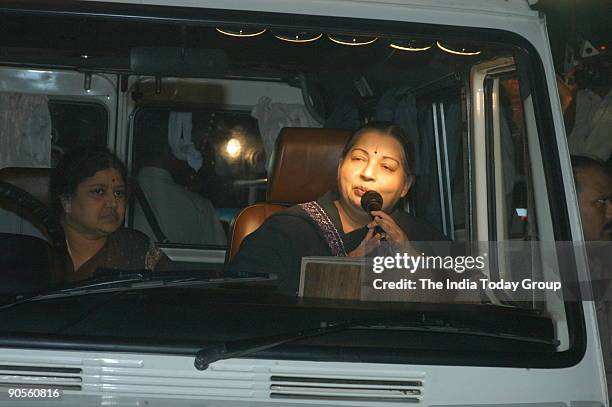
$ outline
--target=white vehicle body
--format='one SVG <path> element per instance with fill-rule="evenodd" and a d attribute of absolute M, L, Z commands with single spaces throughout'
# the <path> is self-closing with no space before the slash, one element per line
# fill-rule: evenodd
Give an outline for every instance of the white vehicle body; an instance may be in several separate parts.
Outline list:
<path fill-rule="evenodd" d="M 608 404 L 605 374 L 593 302 L 583 300 L 578 307 L 584 325 L 578 359 L 548 367 L 465 366 L 448 364 L 419 364 L 237 358 L 215 362 L 205 371 L 195 370 L 193 356 L 156 352 L 97 350 L 61 348 L 55 345 L 32 347 L 15 347 L 0 338 L 0 387 L 9 388 L 14 385 L 64 388 L 61 400 L 46 399 L 26 400 L 9 399 L 4 389 L 0 405 L 116 406 L 286 406 L 309 405 L 388 406 L 404 403 L 427 406 L 511 405 L 550 406 L 595 406 Z M 161 0 L 123 1 L 115 0 L 98 10 L 116 10 L 119 15 L 128 9 L 112 8 L 120 4 L 139 7 L 128 10 L 145 13 L 150 6 L 154 14 L 163 14 L 165 8 L 171 8 L 188 21 L 190 11 L 211 9 L 273 14 L 278 18 L 303 15 L 313 22 L 322 17 L 328 25 L 335 17 L 347 22 L 356 19 L 373 21 L 384 28 L 385 22 L 412 23 L 494 30 L 509 33 L 527 43 L 547 82 L 540 87 L 547 95 L 537 96 L 549 101 L 549 106 L 535 108 L 551 112 L 548 123 L 556 144 L 549 147 L 560 163 L 558 177 L 563 180 L 565 195 L 557 198 L 565 200 L 572 241 L 582 241 L 582 231 L 552 60 L 544 17 L 531 10 L 527 1 L 517 0 L 430 1 L 408 0 L 311 0 L 307 1 L 281 0 Z M 129 92 L 121 92 L 120 76 L 109 73 L 92 73 L 90 87 L 83 89 L 84 73 L 50 68 L 3 66 L 0 70 L 0 91 L 46 95 L 59 100 L 93 102 L 104 107 L 108 114 L 108 147 L 127 162 L 131 161 L 136 105 Z M 498 61 L 474 66 L 471 70 L 469 124 L 473 146 L 476 190 L 486 190 L 487 153 L 485 147 L 484 78 L 494 72 L 513 71 L 513 60 Z M 249 111 L 263 92 L 285 103 L 303 103 L 301 90 L 282 84 L 216 79 L 197 79 L 226 89 L 225 108 Z M 530 140 L 529 148 L 535 158 L 531 163 L 534 170 L 535 200 L 548 200 L 553 191 L 547 191 L 543 169 L 541 145 L 536 137 L 549 130 L 537 129 L 532 98 L 525 102 L 525 123 L 536 136 Z M 478 194 L 475 199 L 475 225 L 472 238 L 481 241 L 492 240 L 488 227 L 487 194 Z M 555 327 L 561 343 L 560 351 L 574 347 L 567 334 L 567 323 L 561 300 Z M 538 214 L 540 233 L 544 240 L 555 241 L 550 213 L 543 209 Z M 589 279 L 586 256 L 576 251 L 577 272 L 582 282 Z M 154 82 L 153 77 L 129 76 L 128 89 Z M 84 10 L 96 10 L 97 0 L 77 2 Z"/>

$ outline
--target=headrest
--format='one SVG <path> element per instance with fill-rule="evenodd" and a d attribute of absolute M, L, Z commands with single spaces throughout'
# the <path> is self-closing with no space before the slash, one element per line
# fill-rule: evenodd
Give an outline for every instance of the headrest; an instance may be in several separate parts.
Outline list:
<path fill-rule="evenodd" d="M 48 206 L 50 205 L 49 192 L 49 185 L 51 172 L 51 168 L 31 168 L 8 167 L 0 169 L 0 180 L 14 185 L 24 190 L 32 195 Z"/>
<path fill-rule="evenodd" d="M 284 128 L 279 135 L 276 143 L 271 165 L 272 171 L 268 181 L 267 201 L 274 203 L 293 204 L 311 201 L 316 199 L 328 191 L 335 188 L 337 184 L 337 170 L 342 150 L 351 135 L 351 131 L 338 129 L 300 128 Z"/>

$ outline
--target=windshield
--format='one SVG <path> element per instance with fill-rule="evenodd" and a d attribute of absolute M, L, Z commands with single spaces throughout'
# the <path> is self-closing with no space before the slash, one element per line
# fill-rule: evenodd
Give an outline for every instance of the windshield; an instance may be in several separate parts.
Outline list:
<path fill-rule="evenodd" d="M 360 26 L 348 19 L 311 19 L 297 16 L 295 27 L 278 25 L 264 15 L 253 14 L 251 23 L 236 24 L 230 12 L 225 23 L 202 20 L 189 25 L 163 20 L 155 22 L 14 13 L 1 15 L 6 51 L 0 58 L 0 77 L 13 79 L 11 93 L 0 93 L 4 114 L 15 118 L 1 125 L 3 139 L 27 127 L 29 139 L 45 138 L 46 142 L 14 150 L 2 165 L 1 258 L 6 259 L 1 285 L 0 334 L 10 334 L 10 343 L 45 346 L 35 338 L 43 336 L 58 346 L 96 349 L 114 343 L 117 349 L 189 354 L 220 344 L 250 357 L 326 360 L 410 361 L 506 366 L 550 366 L 573 349 L 579 330 L 579 290 L 568 291 L 570 282 L 576 282 L 574 248 L 558 242 L 569 239 L 564 203 L 548 201 L 561 182 L 553 149 L 541 150 L 540 145 L 555 146 L 539 57 L 532 48 L 517 37 L 503 32 L 375 21 Z M 55 170 L 15 171 L 7 168 L 52 166 Z M 343 327 L 322 333 L 321 326 Z"/>

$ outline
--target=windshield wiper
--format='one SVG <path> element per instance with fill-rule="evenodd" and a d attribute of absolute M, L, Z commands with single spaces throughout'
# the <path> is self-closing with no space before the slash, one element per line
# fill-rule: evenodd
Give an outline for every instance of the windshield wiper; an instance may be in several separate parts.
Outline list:
<path fill-rule="evenodd" d="M 292 333 L 261 337 L 252 339 L 245 339 L 221 343 L 209 346 L 198 351 L 195 358 L 194 365 L 198 370 L 206 370 L 211 363 L 221 360 L 245 356 L 254 353 L 272 348 L 282 344 L 307 338 L 312 338 L 321 335 L 343 331 L 362 324 L 353 321 L 328 324 L 325 324 L 320 327 L 312 329 L 307 329 Z"/>
<path fill-rule="evenodd" d="M 490 331 L 467 327 L 453 327 L 443 321 L 427 321 L 427 316 L 423 314 L 420 322 L 410 321 L 405 321 L 402 326 L 388 326 L 383 323 L 392 321 L 377 319 L 358 320 L 330 323 L 322 322 L 320 327 L 307 329 L 289 333 L 255 338 L 231 341 L 212 345 L 199 350 L 196 354 L 194 365 L 198 370 L 206 370 L 211 363 L 221 360 L 246 356 L 261 351 L 273 348 L 282 344 L 339 332 L 355 328 L 364 329 L 380 329 L 462 334 L 493 337 L 553 346 L 557 347 L 561 342 L 556 339 L 535 337 Z"/>
<path fill-rule="evenodd" d="M 0 306 L 0 311 L 23 303 L 67 297 L 118 291 L 146 289 L 162 287 L 184 287 L 229 284 L 253 282 L 274 281 L 276 277 L 265 274 L 260 274 L 247 277 L 219 277 L 218 273 L 204 272 L 200 270 L 174 271 L 159 273 L 154 273 L 148 270 L 139 270 L 135 271 L 121 270 L 98 269 L 93 277 L 68 287 L 20 299 L 14 302 Z"/>
<path fill-rule="evenodd" d="M 116 286 L 124 286 L 128 284 L 150 280 L 152 279 L 152 272 L 149 270 L 124 270 L 102 269 L 97 269 L 95 272 L 93 277 L 79 282 L 62 289 L 48 293 L 42 295 L 47 295 L 55 293 L 67 293 L 82 290 L 105 288 Z"/>

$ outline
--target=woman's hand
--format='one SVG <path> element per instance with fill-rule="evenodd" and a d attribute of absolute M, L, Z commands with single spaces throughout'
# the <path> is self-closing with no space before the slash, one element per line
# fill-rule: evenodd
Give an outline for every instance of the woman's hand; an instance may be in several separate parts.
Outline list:
<path fill-rule="evenodd" d="M 406 234 L 390 215 L 383 211 L 372 211 L 371 213 L 375 218 L 368 224 L 368 228 L 374 228 L 378 226 L 384 231 L 386 240 L 395 247 L 399 247 L 409 240 Z"/>
<path fill-rule="evenodd" d="M 406 234 L 390 215 L 382 211 L 371 211 L 374 218 L 367 226 L 369 230 L 365 237 L 357 248 L 348 254 L 349 257 L 363 257 L 369 254 L 370 252 L 379 247 L 383 238 L 388 242 L 396 249 L 405 248 L 409 238 Z M 384 236 L 376 232 L 377 225 L 383 230 Z M 408 249 L 413 247 L 408 244 Z"/>
<path fill-rule="evenodd" d="M 370 227 L 370 224 L 367 225 L 369 229 L 366 235 L 362 241 L 357 248 L 349 253 L 348 254 L 349 257 L 364 257 L 376 248 L 380 246 L 381 237 L 380 234 L 375 234 L 375 226 Z"/>

